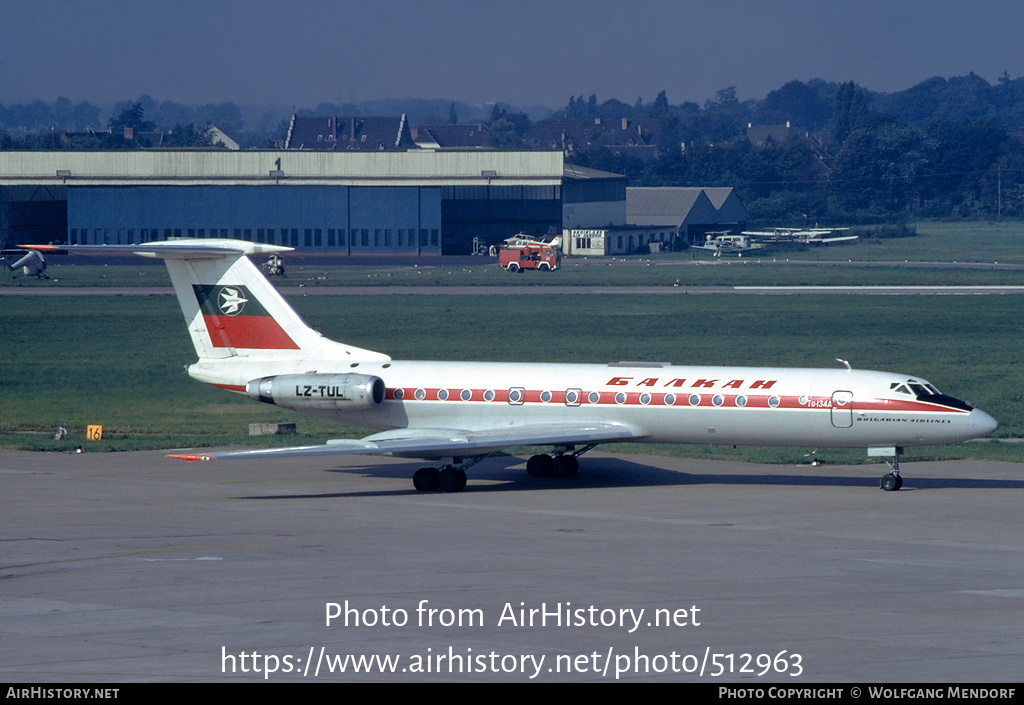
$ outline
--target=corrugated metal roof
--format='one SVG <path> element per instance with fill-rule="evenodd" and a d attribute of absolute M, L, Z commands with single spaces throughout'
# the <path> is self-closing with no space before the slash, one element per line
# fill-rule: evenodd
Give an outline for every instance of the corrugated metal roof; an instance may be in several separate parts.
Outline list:
<path fill-rule="evenodd" d="M 718 223 L 737 223 L 746 222 L 748 217 L 747 210 L 740 200 L 734 189 L 721 187 L 719 188 L 706 188 L 705 191 L 718 211 Z"/>
<path fill-rule="evenodd" d="M 733 192 L 733 187 L 704 187 L 703 190 L 707 195 L 716 209 L 720 209 L 727 199 Z"/>
<path fill-rule="evenodd" d="M 563 179 L 563 154 L 559 151 L 435 151 L 413 149 L 406 151 L 359 152 L 355 151 L 212 150 L 78 151 L 0 151 L 0 185 L 32 183 L 66 185 L 215 184 L 294 184 L 374 185 L 390 181 L 407 185 L 470 185 L 497 178 L 507 185 L 560 185 Z"/>
<path fill-rule="evenodd" d="M 635 225 L 679 227 L 684 224 L 694 223 L 709 224 L 717 222 L 718 212 L 703 189 L 698 187 L 633 187 L 626 190 L 627 223 Z"/>

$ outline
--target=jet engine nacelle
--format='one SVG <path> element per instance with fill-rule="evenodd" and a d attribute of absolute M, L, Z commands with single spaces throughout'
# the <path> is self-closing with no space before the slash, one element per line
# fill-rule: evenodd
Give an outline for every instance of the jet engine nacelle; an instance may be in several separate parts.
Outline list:
<path fill-rule="evenodd" d="M 292 409 L 330 408 L 371 408 L 383 402 L 386 391 L 385 383 L 379 377 L 366 375 L 345 373 L 341 374 L 292 374 L 264 377 L 250 381 L 246 387 L 247 395 L 252 399 Z"/>

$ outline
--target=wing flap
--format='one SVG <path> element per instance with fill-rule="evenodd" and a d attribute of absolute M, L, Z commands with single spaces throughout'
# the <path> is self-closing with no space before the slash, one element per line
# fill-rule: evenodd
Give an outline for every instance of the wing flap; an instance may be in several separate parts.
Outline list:
<path fill-rule="evenodd" d="M 483 455 L 516 445 L 559 445 L 586 444 L 639 439 L 640 434 L 624 424 L 598 423 L 577 426 L 563 425 L 526 426 L 472 431 L 453 429 L 404 429 L 378 433 L 359 440 L 342 439 L 332 440 L 322 445 L 291 447 L 203 454 L 175 454 L 167 457 L 187 460 L 279 458 L 286 457 L 359 454 L 423 458 L 435 458 L 464 455 Z"/>

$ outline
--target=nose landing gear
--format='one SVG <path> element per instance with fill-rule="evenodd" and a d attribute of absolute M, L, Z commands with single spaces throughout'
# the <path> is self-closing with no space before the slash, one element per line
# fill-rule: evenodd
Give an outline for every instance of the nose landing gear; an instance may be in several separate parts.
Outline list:
<path fill-rule="evenodd" d="M 893 457 L 892 463 L 890 464 L 891 472 L 883 476 L 880 481 L 880 489 L 887 491 L 897 491 L 903 486 L 903 481 L 899 469 L 899 457 L 902 453 L 902 448 L 896 448 Z"/>

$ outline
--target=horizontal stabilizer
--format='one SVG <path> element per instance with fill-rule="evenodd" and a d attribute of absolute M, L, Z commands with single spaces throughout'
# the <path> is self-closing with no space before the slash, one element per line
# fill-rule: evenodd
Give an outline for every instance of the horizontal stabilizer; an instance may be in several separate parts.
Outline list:
<path fill-rule="evenodd" d="M 177 240 L 171 240 L 130 245 L 71 245 L 64 248 L 71 253 L 128 253 L 163 259 L 211 259 L 222 258 L 226 256 L 259 255 L 292 251 L 294 248 L 282 246 L 238 240 L 214 238 L 206 239 L 185 238 Z"/>

